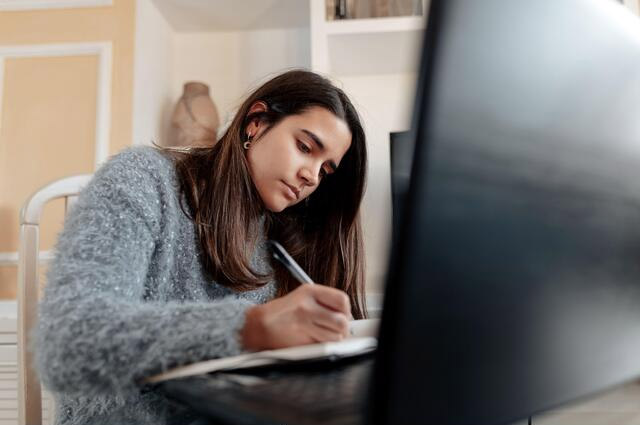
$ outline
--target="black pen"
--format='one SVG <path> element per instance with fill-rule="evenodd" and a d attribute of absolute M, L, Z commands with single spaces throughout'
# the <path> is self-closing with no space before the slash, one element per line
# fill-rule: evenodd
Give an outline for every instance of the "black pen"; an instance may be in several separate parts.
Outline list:
<path fill-rule="evenodd" d="M 301 283 L 308 284 L 315 284 L 312 280 L 297 263 L 278 242 L 272 240 L 268 240 L 267 243 L 271 250 L 271 252 L 274 258 L 282 263 L 292 275 L 297 280 Z"/>
<path fill-rule="evenodd" d="M 278 242 L 271 240 L 267 240 L 267 244 L 270 248 L 273 257 L 282 263 L 293 276 L 302 284 L 315 284 L 312 280 L 297 263 Z M 354 332 L 352 325 L 354 322 L 352 316 L 349 328 L 349 334 L 353 336 Z"/>

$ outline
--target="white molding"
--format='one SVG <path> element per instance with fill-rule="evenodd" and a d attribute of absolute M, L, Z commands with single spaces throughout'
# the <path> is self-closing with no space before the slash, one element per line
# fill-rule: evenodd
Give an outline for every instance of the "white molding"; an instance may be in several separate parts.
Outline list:
<path fill-rule="evenodd" d="M 403 16 L 399 17 L 389 17 L 358 19 L 352 19 L 328 21 L 325 25 L 327 35 L 370 34 L 376 34 L 390 32 L 423 31 L 426 26 L 426 19 L 422 16 Z"/>
<path fill-rule="evenodd" d="M 2 114 L 3 99 L 4 77 L 4 57 L 0 55 L 0 137 L 2 134 Z"/>
<path fill-rule="evenodd" d="M 328 41 L 326 33 L 326 28 L 327 24 L 326 17 L 326 6 L 324 0 L 310 0 L 310 20 L 311 64 L 311 69 L 315 72 L 326 74 L 329 72 L 329 64 Z"/>
<path fill-rule="evenodd" d="M 112 42 L 96 42 L 94 43 L 76 43 L 54 44 L 9 46 L 0 46 L 0 106 L 2 102 L 2 96 L 4 61 L 8 58 L 63 56 L 97 55 L 99 60 L 96 117 L 95 150 L 94 166 L 96 170 L 108 157 L 111 121 L 112 73 Z M 2 118 L 0 109 L 0 123 Z"/>
<path fill-rule="evenodd" d="M 98 84 L 95 137 L 96 142 L 95 157 L 95 171 L 100 165 L 107 160 L 109 149 L 109 144 L 111 124 L 111 107 L 112 85 L 112 43 L 105 43 L 99 57 Z"/>
<path fill-rule="evenodd" d="M 18 252 L 0 252 L 0 267 L 7 266 L 17 266 L 19 260 L 18 256 Z M 53 258 L 53 251 L 48 250 L 39 252 L 39 260 L 42 262 L 50 262 Z"/>
<path fill-rule="evenodd" d="M 30 10 L 53 9 L 82 8 L 89 8 L 113 6 L 113 0 L 0 0 L 0 11 L 21 11 Z"/>

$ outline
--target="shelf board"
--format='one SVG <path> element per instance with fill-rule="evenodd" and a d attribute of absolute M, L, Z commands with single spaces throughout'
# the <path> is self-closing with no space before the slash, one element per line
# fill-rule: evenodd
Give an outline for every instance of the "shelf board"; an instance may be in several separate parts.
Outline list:
<path fill-rule="evenodd" d="M 422 16 L 408 16 L 404 17 L 393 17 L 362 19 L 354 19 L 327 21 L 325 25 L 325 31 L 327 35 L 369 34 L 375 34 L 395 32 L 409 32 L 422 31 L 426 26 L 425 18 Z"/>

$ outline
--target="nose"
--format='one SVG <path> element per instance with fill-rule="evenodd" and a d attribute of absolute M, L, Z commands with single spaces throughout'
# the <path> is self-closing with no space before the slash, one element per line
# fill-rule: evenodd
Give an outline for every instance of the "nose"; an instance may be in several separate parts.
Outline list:
<path fill-rule="evenodd" d="M 301 167 L 299 174 L 300 178 L 304 181 L 306 186 L 314 186 L 318 184 L 319 178 L 319 170 L 314 170 L 315 167 Z"/>

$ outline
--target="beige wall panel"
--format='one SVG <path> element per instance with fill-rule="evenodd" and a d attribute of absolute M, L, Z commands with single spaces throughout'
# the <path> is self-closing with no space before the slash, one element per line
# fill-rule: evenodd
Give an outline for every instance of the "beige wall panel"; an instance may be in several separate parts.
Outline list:
<path fill-rule="evenodd" d="M 97 57 L 19 58 L 5 58 L 5 71 L 1 102 L 0 131 L 0 253 L 15 252 L 18 248 L 18 210 L 27 195 L 46 182 L 68 174 L 93 172 L 95 132 Z M 133 83 L 135 20 L 136 0 L 113 0 L 113 6 L 70 9 L 50 9 L 0 12 L 0 46 L 41 45 L 67 43 L 109 42 L 112 54 L 109 133 L 109 153 L 113 154 L 132 144 Z M 41 249 L 50 249 L 63 220 L 63 205 L 59 202 L 46 208 L 42 228 Z M 0 298 L 15 298 L 16 279 L 16 266 L 1 266 L 0 271 Z"/>
<path fill-rule="evenodd" d="M 0 266 L 0 300 L 12 300 L 16 299 L 17 293 L 17 279 L 18 271 L 17 266 Z M 44 288 L 46 279 L 47 267 L 46 263 L 43 263 L 40 269 L 39 273 L 40 289 Z"/>
<path fill-rule="evenodd" d="M 15 299 L 17 291 L 17 266 L 0 266 L 0 299 Z"/>
<path fill-rule="evenodd" d="M 92 173 L 94 165 L 98 61 L 96 56 L 20 58 L 6 60 L 3 94 L 3 113 L 0 124 L 0 223 L 8 228 L 0 234 L 0 252 L 17 251 L 19 234 L 18 215 L 20 207 L 29 195 L 50 181 L 73 174 Z M 49 207 L 43 217 L 41 240 L 41 249 L 50 249 L 63 218 L 63 208 Z"/>
<path fill-rule="evenodd" d="M 13 45 L 59 43 L 78 43 L 100 41 L 109 41 L 113 43 L 112 105 L 112 115 L 110 143 L 110 153 L 114 153 L 132 144 L 132 116 L 134 36 L 135 26 L 135 0 L 114 0 L 112 7 L 0 12 L 0 45 Z"/>

